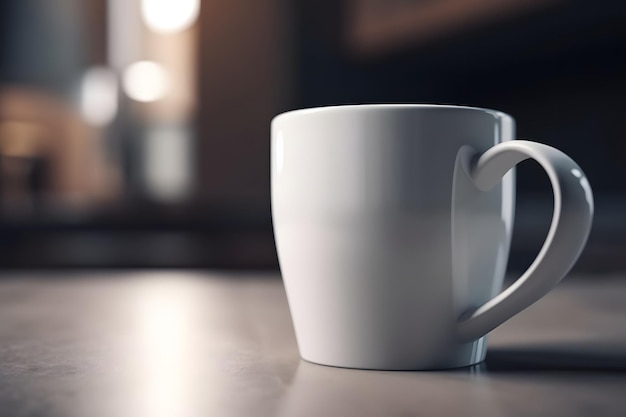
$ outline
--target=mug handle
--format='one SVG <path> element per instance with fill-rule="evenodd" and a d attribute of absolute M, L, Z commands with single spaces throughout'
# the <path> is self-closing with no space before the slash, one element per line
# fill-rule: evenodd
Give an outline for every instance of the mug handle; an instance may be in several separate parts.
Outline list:
<path fill-rule="evenodd" d="M 519 140 L 512 140 L 495 145 L 474 160 L 470 167 L 470 176 L 478 189 L 486 191 L 496 185 L 509 170 L 522 161 L 531 158 L 538 162 L 545 170 L 550 180 L 554 195 L 554 211 L 548 235 L 537 257 L 520 278 L 498 295 L 477 308 L 466 312 L 459 318 L 457 330 L 460 341 L 467 342 L 478 339 L 535 302 L 548 293 L 569 271 L 582 251 L 590 231 L 593 214 L 593 197 L 591 188 L 587 179 L 580 167 L 564 153 L 552 147 L 531 141 Z"/>

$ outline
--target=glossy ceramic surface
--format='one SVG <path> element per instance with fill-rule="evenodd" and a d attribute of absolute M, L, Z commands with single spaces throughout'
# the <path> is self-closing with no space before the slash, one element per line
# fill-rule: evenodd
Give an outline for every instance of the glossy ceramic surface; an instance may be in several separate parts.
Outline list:
<path fill-rule="evenodd" d="M 498 111 L 465 107 L 421 105 L 363 105 L 300 110 L 279 115 L 272 123 L 272 212 L 279 259 L 301 356 L 308 361 L 336 366 L 375 369 L 434 369 L 471 365 L 485 358 L 486 333 L 544 295 L 570 268 L 582 248 L 588 234 L 593 210 L 591 191 L 581 169 L 559 150 L 532 142 L 515 140 L 513 118 Z M 528 157 L 536 159 L 547 171 L 555 190 L 555 213 L 548 239 L 537 260 L 515 285 L 499 295 L 506 267 L 514 212 L 514 173 L 509 169 Z"/>

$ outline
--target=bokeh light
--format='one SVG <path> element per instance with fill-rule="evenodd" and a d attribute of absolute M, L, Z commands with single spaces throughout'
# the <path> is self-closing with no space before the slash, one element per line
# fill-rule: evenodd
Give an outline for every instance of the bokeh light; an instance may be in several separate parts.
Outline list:
<path fill-rule="evenodd" d="M 196 20 L 199 14 L 200 6 L 200 0 L 142 0 L 141 7 L 144 20 L 147 26 L 152 30 L 158 33 L 175 33 L 189 28 Z"/>
<path fill-rule="evenodd" d="M 132 99 L 141 102 L 152 102 L 163 98 L 167 94 L 169 87 L 169 79 L 166 69 L 161 65 L 155 62 L 149 61 L 141 61 L 132 64 L 125 70 L 122 78 L 124 92 Z"/>
<path fill-rule="evenodd" d="M 82 81 L 80 95 L 80 104 L 81 112 L 85 120 L 90 124 L 94 126 L 106 126 L 115 118 L 118 108 L 118 91 L 117 78 L 114 72 L 108 68 L 104 67 L 94 67 L 87 70 L 84 75 Z"/>

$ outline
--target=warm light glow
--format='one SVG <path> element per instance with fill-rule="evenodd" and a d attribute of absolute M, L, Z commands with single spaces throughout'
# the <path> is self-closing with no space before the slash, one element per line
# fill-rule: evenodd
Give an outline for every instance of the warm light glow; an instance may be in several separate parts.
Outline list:
<path fill-rule="evenodd" d="M 167 72 L 163 66 L 157 63 L 150 61 L 140 61 L 131 65 L 124 71 L 123 78 L 123 87 L 126 94 L 132 99 L 141 102 L 149 102 L 156 101 L 163 98 L 167 94 L 169 87 L 169 81 Z"/>
<path fill-rule="evenodd" d="M 138 339 L 138 351 L 134 366 L 141 370 L 136 383 L 139 409 L 137 415 L 160 417 L 180 416 L 185 417 L 189 416 L 189 404 L 191 392 L 191 372 L 193 364 L 190 360 L 194 348 L 192 344 L 194 335 L 191 331 L 195 304 L 193 294 L 189 293 L 184 285 L 177 285 L 175 281 L 164 281 L 144 288 L 138 302 L 135 318 L 137 327 L 136 332 Z"/>
<path fill-rule="evenodd" d="M 80 94 L 80 104 L 81 112 L 84 118 L 89 124 L 102 127 L 108 125 L 114 118 L 118 109 L 118 92 L 117 79 L 113 71 L 105 67 L 95 67 L 88 70 L 83 77 Z"/>
<path fill-rule="evenodd" d="M 172 33 L 184 30 L 191 26 L 197 18 L 200 10 L 200 0 L 142 0 L 141 4 L 142 14 L 146 25 L 152 30 L 159 33 Z"/>

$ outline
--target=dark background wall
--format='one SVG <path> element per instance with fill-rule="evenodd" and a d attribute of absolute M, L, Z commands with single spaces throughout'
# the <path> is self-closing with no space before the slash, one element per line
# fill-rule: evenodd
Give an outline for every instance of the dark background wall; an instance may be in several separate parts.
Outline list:
<path fill-rule="evenodd" d="M 238 13 L 235 6 L 229 6 L 231 21 L 207 7 L 203 38 L 215 40 L 202 46 L 203 74 L 210 74 L 203 81 L 204 110 L 201 131 L 206 139 L 203 146 L 205 195 L 214 201 L 229 201 L 239 207 L 254 207 L 269 213 L 268 128 L 271 116 L 287 109 L 351 103 L 445 103 L 494 108 L 510 113 L 516 118 L 518 137 L 541 141 L 561 149 L 577 160 L 585 170 L 595 191 L 597 212 L 589 247 L 578 266 L 584 268 L 612 268 L 621 266 L 621 254 L 626 248 L 626 172 L 623 118 L 626 84 L 626 5 L 617 1 L 586 2 L 580 1 L 546 2 L 546 7 L 537 7 L 486 21 L 478 25 L 455 29 L 424 39 L 409 39 L 400 45 L 365 54 L 351 47 L 346 39 L 347 3 L 303 0 L 286 6 L 286 2 L 266 2 L 256 10 Z M 512 266 L 521 269 L 535 256 L 547 231 L 552 210 L 551 191 L 545 173 L 530 161 L 519 167 L 517 213 Z M 218 29 L 209 23 L 210 16 L 223 22 Z M 232 53 L 233 47 L 247 52 L 241 55 Z"/>
<path fill-rule="evenodd" d="M 626 232 L 626 146 L 623 139 L 626 87 L 626 4 L 618 1 L 587 2 L 583 1 L 546 2 L 545 6 L 486 21 L 479 25 L 454 29 L 422 41 L 418 39 L 365 56 L 350 50 L 345 41 L 345 4 L 338 3 L 303 1 L 297 13 L 299 47 L 297 53 L 298 82 L 297 107 L 352 103 L 448 103 L 499 109 L 513 115 L 516 119 L 518 136 L 550 144 L 569 154 L 584 168 L 594 189 L 597 204 L 595 221 L 589 247 L 579 266 L 610 268 L 621 264 Z M 533 259 L 547 230 L 551 213 L 551 191 L 544 172 L 533 163 L 524 163 L 518 170 L 518 203 L 512 264 L 520 269 Z"/>

